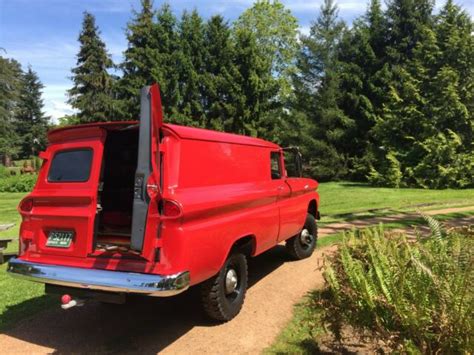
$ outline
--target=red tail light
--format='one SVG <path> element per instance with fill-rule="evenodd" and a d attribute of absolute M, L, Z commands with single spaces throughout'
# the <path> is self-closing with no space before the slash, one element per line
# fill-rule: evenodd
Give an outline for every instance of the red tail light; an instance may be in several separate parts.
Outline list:
<path fill-rule="evenodd" d="M 164 217 L 168 217 L 175 218 L 181 216 L 182 212 L 180 205 L 175 201 L 171 200 L 165 200 L 163 201 L 162 210 L 162 214 Z"/>
<path fill-rule="evenodd" d="M 29 198 L 25 198 L 20 204 L 20 210 L 23 212 L 29 212 L 32 210 L 34 203 L 33 204 L 33 199 Z"/>

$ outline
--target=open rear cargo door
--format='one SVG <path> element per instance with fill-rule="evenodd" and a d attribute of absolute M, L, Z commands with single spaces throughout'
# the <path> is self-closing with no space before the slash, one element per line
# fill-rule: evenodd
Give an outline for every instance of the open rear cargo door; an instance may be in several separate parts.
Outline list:
<path fill-rule="evenodd" d="M 159 189 L 160 173 L 159 167 L 160 163 L 159 145 L 160 133 L 163 122 L 161 99 L 158 84 L 145 87 L 141 90 L 141 109 L 140 114 L 139 137 L 138 157 L 134 183 L 134 191 L 131 238 L 131 249 L 141 252 L 142 256 L 148 259 L 153 258 L 154 249 L 153 238 L 146 240 L 146 236 L 156 236 L 157 232 L 159 215 L 158 210 L 158 205 L 161 193 Z"/>

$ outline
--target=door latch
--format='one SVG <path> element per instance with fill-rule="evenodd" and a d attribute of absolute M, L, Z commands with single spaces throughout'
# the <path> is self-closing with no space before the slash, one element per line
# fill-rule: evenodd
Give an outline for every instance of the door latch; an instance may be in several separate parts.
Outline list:
<path fill-rule="evenodd" d="M 135 178 L 134 187 L 134 199 L 143 199 L 143 188 L 144 178 L 143 174 L 136 174 Z"/>

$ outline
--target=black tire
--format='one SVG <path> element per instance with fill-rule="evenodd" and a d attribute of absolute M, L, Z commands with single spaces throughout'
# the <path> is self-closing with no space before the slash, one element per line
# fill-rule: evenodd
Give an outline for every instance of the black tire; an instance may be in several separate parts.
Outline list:
<path fill-rule="evenodd" d="M 246 257 L 240 253 L 234 253 L 229 256 L 224 265 L 217 275 L 206 281 L 201 284 L 201 298 L 203 307 L 205 312 L 211 319 L 223 322 L 229 321 L 239 313 L 242 307 L 245 297 L 248 281 L 248 270 Z M 237 277 L 235 288 L 232 292 L 233 282 L 232 275 Z M 228 285 L 226 285 L 226 279 L 229 274 L 230 276 Z M 236 273 L 234 275 L 231 270 Z"/>
<path fill-rule="evenodd" d="M 306 219 L 305 223 L 301 232 L 297 235 L 291 238 L 286 241 L 286 248 L 288 252 L 294 260 L 299 260 L 307 258 L 311 256 L 316 247 L 317 241 L 317 225 L 314 216 L 308 213 Z"/>

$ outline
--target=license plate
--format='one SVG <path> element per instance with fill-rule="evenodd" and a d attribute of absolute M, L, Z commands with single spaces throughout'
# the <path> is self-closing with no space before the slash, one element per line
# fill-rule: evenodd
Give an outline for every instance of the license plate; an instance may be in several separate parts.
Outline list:
<path fill-rule="evenodd" d="M 48 233 L 48 237 L 47 241 L 46 246 L 52 247 L 63 248 L 68 248 L 70 245 L 74 235 L 74 231 L 51 231 Z"/>

